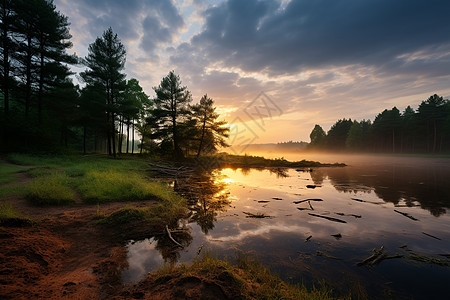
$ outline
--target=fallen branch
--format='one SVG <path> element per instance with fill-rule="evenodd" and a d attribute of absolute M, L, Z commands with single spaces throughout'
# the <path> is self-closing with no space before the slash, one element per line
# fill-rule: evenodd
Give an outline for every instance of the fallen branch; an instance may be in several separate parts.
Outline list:
<path fill-rule="evenodd" d="M 309 215 L 322 218 L 332 221 L 342 223 L 348 223 L 345 221 L 340 219 L 324 216 L 316 214 L 310 213 L 308 213 Z"/>
<path fill-rule="evenodd" d="M 419 221 L 418 219 L 412 216 L 407 213 L 401 212 L 397 210 L 394 209 L 394 211 L 406 217 L 410 218 L 410 219 L 415 221 Z"/>
<path fill-rule="evenodd" d="M 183 246 L 173 238 L 171 234 L 167 225 L 166 226 L 166 231 L 168 235 L 168 236 L 171 240 L 173 242 L 178 246 L 182 248 L 184 248 L 184 246 Z"/>
<path fill-rule="evenodd" d="M 373 249 L 373 254 L 362 261 L 357 263 L 356 265 L 359 266 L 361 266 L 373 261 L 374 260 L 383 253 L 383 246 L 381 246 L 379 250 L 377 249 Z"/>
<path fill-rule="evenodd" d="M 442 240 L 441 239 L 437 237 L 430 234 L 428 234 L 424 232 L 422 232 L 423 234 L 438 240 Z"/>

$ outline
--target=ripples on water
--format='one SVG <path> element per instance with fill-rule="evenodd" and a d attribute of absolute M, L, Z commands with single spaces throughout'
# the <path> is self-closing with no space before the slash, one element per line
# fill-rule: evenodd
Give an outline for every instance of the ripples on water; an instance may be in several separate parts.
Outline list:
<path fill-rule="evenodd" d="M 164 261 L 179 262 L 190 262 L 196 258 L 199 247 L 225 257 L 233 257 L 236 249 L 253 253 L 267 266 L 290 282 L 302 282 L 311 285 L 323 279 L 336 290 L 344 294 L 362 285 L 371 297 L 386 297 L 430 299 L 430 294 L 441 300 L 447 296 L 447 285 L 450 279 L 450 267 L 411 259 L 414 253 L 419 257 L 438 258 L 440 263 L 450 262 L 444 254 L 450 254 L 450 175 L 450 159 L 419 159 L 358 156 L 358 157 L 315 158 L 322 162 L 347 162 L 350 166 L 343 168 L 316 168 L 312 172 L 292 169 L 264 170 L 225 169 L 191 179 L 187 182 L 177 181 L 174 187 L 190 198 L 192 214 L 189 219 L 180 221 L 180 226 L 186 229 L 182 235 L 173 235 L 187 247 L 171 251 L 158 249 L 158 241 L 151 239 L 130 243 L 128 247 L 129 268 L 122 273 L 125 282 L 139 281 L 147 272 L 154 271 L 163 265 Z M 403 258 L 384 260 L 380 264 L 370 267 L 354 265 L 372 254 L 372 249 L 382 247 L 388 255 L 402 255 Z M 271 218 L 248 218 L 249 214 L 265 215 Z"/>

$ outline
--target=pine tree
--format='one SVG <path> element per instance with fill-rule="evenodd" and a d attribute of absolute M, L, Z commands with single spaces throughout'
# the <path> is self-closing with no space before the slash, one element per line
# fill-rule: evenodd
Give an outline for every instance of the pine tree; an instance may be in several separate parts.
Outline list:
<path fill-rule="evenodd" d="M 188 103 L 192 100 L 190 92 L 188 91 L 186 87 L 181 86 L 181 82 L 180 77 L 171 70 L 167 76 L 163 78 L 159 86 L 154 88 L 157 97 L 154 100 L 156 107 L 152 112 L 153 117 L 149 119 L 151 126 L 155 128 L 154 136 L 161 141 L 161 147 L 168 147 L 175 159 L 180 159 L 184 157 L 183 151 L 181 149 L 181 144 L 182 136 L 180 130 L 180 123 L 182 124 L 186 120 L 189 113 L 188 108 Z"/>
<path fill-rule="evenodd" d="M 124 68 L 126 57 L 126 51 L 124 46 L 116 34 L 114 34 L 111 27 L 103 33 L 102 37 L 98 37 L 93 43 L 89 45 L 87 57 L 84 59 L 84 63 L 89 69 L 79 74 L 87 84 L 98 87 L 104 90 L 105 94 L 106 112 L 107 133 L 108 145 L 108 153 L 116 158 L 116 147 L 115 143 L 116 131 L 115 125 L 116 117 L 116 106 L 120 93 L 124 91 L 125 87 L 125 74 L 121 72 Z"/>
<path fill-rule="evenodd" d="M 201 99 L 199 104 L 192 106 L 192 118 L 196 121 L 195 125 L 197 129 L 198 148 L 197 153 L 198 158 L 203 151 L 209 153 L 217 150 L 217 146 L 227 147 L 229 145 L 225 142 L 225 138 L 228 138 L 229 127 L 225 127 L 227 121 L 218 121 L 219 114 L 215 110 L 214 101 L 205 94 Z"/>

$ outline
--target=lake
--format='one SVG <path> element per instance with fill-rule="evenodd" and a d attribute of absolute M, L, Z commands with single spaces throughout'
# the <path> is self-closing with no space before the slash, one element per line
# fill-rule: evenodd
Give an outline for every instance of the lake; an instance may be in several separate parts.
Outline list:
<path fill-rule="evenodd" d="M 186 248 L 162 247 L 168 243 L 157 236 L 141 241 L 131 241 L 128 245 L 128 268 L 123 271 L 123 282 L 137 282 L 148 272 L 155 271 L 165 263 L 191 262 L 204 252 L 233 260 L 237 250 L 254 255 L 265 265 L 289 282 L 302 283 L 310 287 L 324 281 L 340 295 L 346 295 L 350 291 L 357 294 L 363 289 L 371 298 L 438 299 L 447 298 L 450 279 L 450 159 L 406 157 L 289 154 L 285 155 L 265 154 L 266 157 L 284 157 L 290 160 L 308 159 L 328 163 L 341 162 L 348 163 L 348 167 L 301 169 L 224 169 L 172 181 L 174 189 L 189 199 L 191 214 L 188 219 L 180 220 L 179 228 L 185 228 L 172 236 Z M 360 264 L 375 253 L 380 254 L 377 259 Z"/>

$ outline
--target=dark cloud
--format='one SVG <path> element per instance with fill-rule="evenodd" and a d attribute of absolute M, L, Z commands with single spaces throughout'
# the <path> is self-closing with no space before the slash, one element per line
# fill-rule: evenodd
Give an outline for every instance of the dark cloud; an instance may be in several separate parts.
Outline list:
<path fill-rule="evenodd" d="M 221 61 L 225 65 L 237 66 L 246 71 L 265 71 L 279 74 L 297 72 L 303 68 L 315 68 L 327 66 L 340 66 L 350 64 L 374 65 L 378 66 L 386 64 L 386 67 L 399 56 L 437 45 L 450 45 L 450 25 L 447 15 L 450 10 L 450 1 L 438 1 L 410 0 L 406 1 L 376 0 L 344 0 L 326 1 L 292 0 L 284 9 L 280 8 L 279 1 L 273 0 L 260 1 L 256 0 L 229 0 L 204 12 L 206 20 L 204 30 L 192 39 L 193 46 L 206 52 L 210 61 Z M 424 60 L 416 62 L 423 68 Z M 415 61 L 407 61 L 411 66 Z"/>
<path fill-rule="evenodd" d="M 179 31 L 184 25 L 184 21 L 178 10 L 170 0 L 80 0 L 70 4 L 70 8 L 75 10 L 79 16 L 88 21 L 83 26 L 84 31 L 88 33 L 88 37 L 91 41 L 82 41 L 86 43 L 92 43 L 96 37 L 101 35 L 107 28 L 112 27 L 122 41 L 129 41 L 141 38 L 140 43 L 141 48 L 150 56 L 155 57 L 155 50 L 164 43 L 169 43 L 173 41 Z M 57 0 L 56 5 L 60 2 L 64 0 Z"/>

